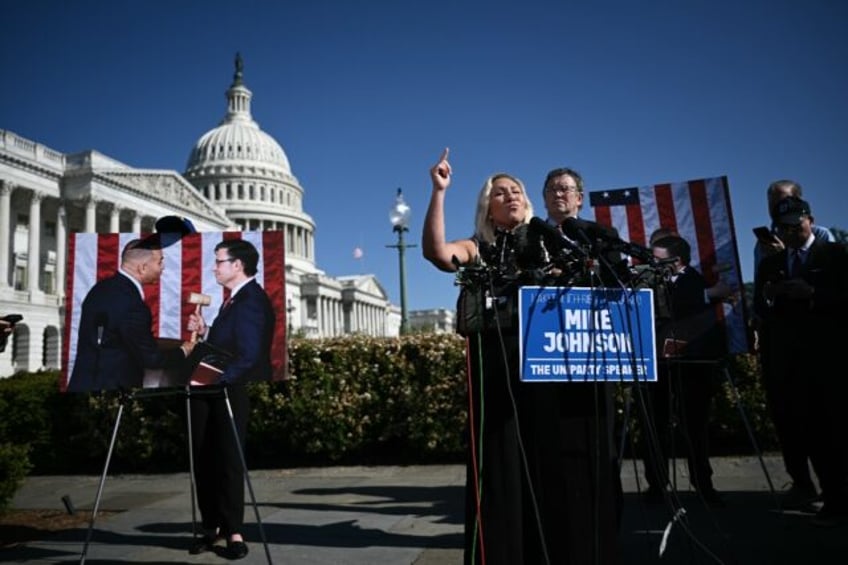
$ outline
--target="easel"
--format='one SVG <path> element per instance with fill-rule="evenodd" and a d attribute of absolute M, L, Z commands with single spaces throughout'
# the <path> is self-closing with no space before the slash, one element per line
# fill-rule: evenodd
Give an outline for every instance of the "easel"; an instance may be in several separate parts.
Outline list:
<path fill-rule="evenodd" d="M 775 489 L 751 425 L 744 408 L 741 396 L 730 373 L 724 360 L 690 360 L 680 359 L 672 361 L 673 365 L 683 366 L 690 364 L 711 364 L 720 369 L 731 390 L 733 398 L 752 446 L 757 456 L 768 485 L 771 494 L 777 507 L 779 504 Z M 633 400 L 632 395 L 628 394 L 626 398 L 619 454 L 623 453 L 627 436 L 631 405 Z M 674 453 L 670 453 L 669 460 L 676 475 L 677 468 Z M 646 383 L 633 383 L 638 386 Z M 676 484 L 676 479 L 669 483 Z M 649 417 L 643 413 L 643 418 Z"/>
<path fill-rule="evenodd" d="M 193 387 L 186 385 L 183 391 L 186 396 L 186 409 L 191 490 L 192 524 L 192 538 L 197 541 L 196 500 L 196 488 L 194 472 L 194 461 L 192 445 L 191 408 L 190 402 L 192 396 L 223 395 L 226 405 L 234 439 L 238 448 L 241 463 L 258 527 L 267 559 L 269 565 L 273 563 L 247 467 L 243 447 L 239 439 L 234 419 L 232 408 L 226 386 Z M 125 404 L 129 400 L 136 398 L 144 398 L 172 394 L 176 394 L 175 390 L 143 390 L 131 392 L 121 391 L 119 406 L 109 445 L 105 463 L 99 484 L 91 517 L 87 531 L 84 545 L 80 558 L 80 565 L 84 565 L 102 495 L 103 490 Z"/>

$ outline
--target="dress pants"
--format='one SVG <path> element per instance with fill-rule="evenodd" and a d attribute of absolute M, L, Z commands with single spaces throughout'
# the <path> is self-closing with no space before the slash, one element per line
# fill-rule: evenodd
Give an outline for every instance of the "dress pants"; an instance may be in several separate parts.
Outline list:
<path fill-rule="evenodd" d="M 239 450 L 233 434 L 232 426 L 223 391 L 218 394 L 203 391 L 192 394 L 190 402 L 195 479 L 197 491 L 197 499 L 203 528 L 207 533 L 219 529 L 219 535 L 226 536 L 241 532 L 244 518 L 244 468 Z M 244 446 L 246 435 L 249 410 L 249 399 L 245 385 L 228 385 L 227 389 L 240 444 Z"/>
<path fill-rule="evenodd" d="M 776 348 L 770 331 L 764 327 L 760 332 L 759 339 L 761 371 L 769 409 L 780 445 L 784 466 L 794 485 L 799 488 L 815 489 L 810 472 L 810 446 L 806 438 L 807 431 L 809 396 L 809 383 L 805 382 L 810 368 L 804 348 L 797 351 L 792 350 L 793 345 L 780 342 Z"/>
<path fill-rule="evenodd" d="M 681 451 L 686 454 L 691 485 L 697 490 L 709 490 L 713 489 L 712 476 L 713 472 L 709 460 L 709 410 L 716 386 L 714 363 L 684 362 L 660 362 L 658 382 L 646 385 L 651 394 L 649 403 L 658 446 L 645 445 L 651 440 L 647 433 L 643 433 L 643 456 L 647 481 L 650 487 L 662 490 L 668 483 L 668 461 L 673 452 Z M 682 443 L 680 450 L 674 443 L 678 437 Z M 671 426 L 676 423 L 677 431 Z M 676 435 L 676 431 L 683 432 Z"/>

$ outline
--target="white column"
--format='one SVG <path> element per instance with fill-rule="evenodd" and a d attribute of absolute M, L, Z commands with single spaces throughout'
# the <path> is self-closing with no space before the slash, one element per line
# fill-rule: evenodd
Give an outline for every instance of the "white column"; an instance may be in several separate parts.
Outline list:
<path fill-rule="evenodd" d="M 356 332 L 360 330 L 360 306 L 358 302 L 354 299 L 352 306 L 353 317 L 352 318 L 351 331 Z"/>
<path fill-rule="evenodd" d="M 87 233 L 91 233 L 96 232 L 96 214 L 97 200 L 90 196 L 86 203 L 86 210 L 84 231 Z"/>
<path fill-rule="evenodd" d="M 344 332 L 344 321 L 343 304 L 341 299 L 336 299 L 333 303 L 332 313 L 333 319 L 333 324 L 335 335 L 342 335 Z"/>
<path fill-rule="evenodd" d="M 12 184 L 6 181 L 0 181 L 0 226 L 6 226 L 5 229 L 0 230 L 0 288 L 4 288 L 8 286 L 9 263 L 9 251 L 13 234 L 10 228 L 11 224 L 10 217 L 10 197 L 12 189 Z"/>
<path fill-rule="evenodd" d="M 305 256 L 304 249 L 304 244 L 303 229 L 299 227 L 297 229 L 296 250 L 296 254 L 301 257 Z"/>
<path fill-rule="evenodd" d="M 141 214 L 137 211 L 133 211 L 132 228 L 132 232 L 137 234 L 141 232 Z"/>
<path fill-rule="evenodd" d="M 120 232 L 120 216 L 121 208 L 117 205 L 113 205 L 110 214 L 110 224 L 109 233 L 116 233 Z"/>
<path fill-rule="evenodd" d="M 44 195 L 37 192 L 33 192 L 30 205 L 29 229 L 27 278 L 28 282 L 28 290 L 32 293 L 39 291 L 40 267 L 40 239 L 41 213 L 41 203 Z"/>
<path fill-rule="evenodd" d="M 61 297 L 64 296 L 65 288 L 65 269 L 66 253 L 67 231 L 67 223 L 66 210 L 64 204 L 60 203 L 57 211 L 56 234 L 56 254 L 57 258 L 56 273 L 56 294 Z"/>

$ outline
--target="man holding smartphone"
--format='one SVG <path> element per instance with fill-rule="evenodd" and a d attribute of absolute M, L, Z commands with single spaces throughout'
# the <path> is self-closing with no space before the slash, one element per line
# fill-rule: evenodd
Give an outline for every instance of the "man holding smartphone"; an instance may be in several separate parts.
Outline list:
<path fill-rule="evenodd" d="M 755 274 L 754 309 L 760 334 L 759 347 L 764 387 L 780 443 L 785 467 L 792 480 L 792 487 L 784 494 L 782 505 L 785 509 L 815 510 L 811 503 L 818 500 L 809 467 L 811 461 L 819 481 L 823 505 L 816 520 L 823 525 L 843 523 L 848 519 L 848 449 L 845 442 L 846 430 L 840 402 L 847 392 L 842 379 L 833 378 L 832 369 L 840 360 L 841 334 L 833 330 L 848 316 L 848 249 L 843 245 L 820 239 L 815 234 L 810 204 L 798 197 L 788 196 L 780 199 L 771 211 L 782 251 L 764 257 Z"/>
<path fill-rule="evenodd" d="M 757 238 L 754 250 L 754 276 L 763 258 L 783 251 L 786 246 L 778 234 L 775 219 L 775 210 L 778 203 L 785 198 L 790 197 L 802 198 L 802 187 L 797 181 L 782 179 L 771 183 L 767 189 L 767 203 L 771 222 L 770 226 L 760 226 L 753 229 L 754 233 Z M 828 228 L 812 225 L 812 231 L 816 238 L 821 241 L 836 242 L 835 238 Z"/>

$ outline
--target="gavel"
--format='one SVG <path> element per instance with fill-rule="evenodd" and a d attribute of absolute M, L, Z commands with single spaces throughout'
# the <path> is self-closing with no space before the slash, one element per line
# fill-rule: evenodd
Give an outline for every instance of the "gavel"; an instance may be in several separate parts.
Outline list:
<path fill-rule="evenodd" d="M 201 308 L 204 306 L 208 306 L 211 302 L 211 296 L 200 293 L 191 292 L 189 296 L 188 303 L 196 305 L 195 312 L 199 317 L 201 314 Z M 192 332 L 191 338 L 191 342 L 196 342 L 197 338 L 197 332 L 196 330 Z"/>

